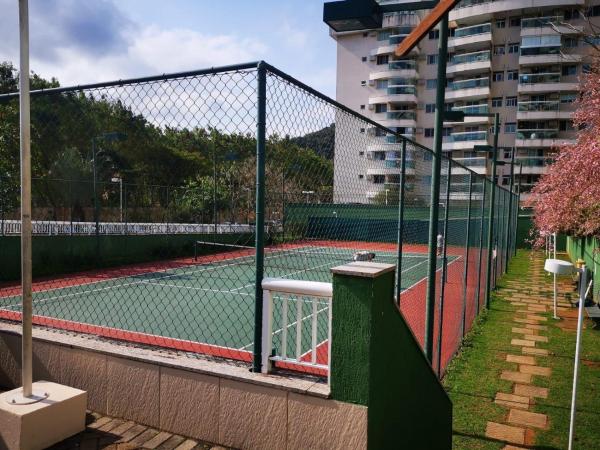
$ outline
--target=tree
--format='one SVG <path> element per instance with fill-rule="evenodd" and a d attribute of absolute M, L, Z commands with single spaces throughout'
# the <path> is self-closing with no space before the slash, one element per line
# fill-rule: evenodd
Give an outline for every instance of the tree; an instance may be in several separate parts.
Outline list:
<path fill-rule="evenodd" d="M 568 234 L 575 237 L 592 236 L 600 237 L 600 65 L 596 63 L 589 74 L 583 75 L 581 89 L 582 94 L 578 102 L 578 106 L 573 118 L 574 125 L 578 128 L 576 143 L 559 147 L 556 159 L 532 190 L 532 195 L 527 204 L 534 208 L 534 223 L 536 234 L 534 238 L 536 246 L 543 245 L 545 235 L 556 232 Z"/>

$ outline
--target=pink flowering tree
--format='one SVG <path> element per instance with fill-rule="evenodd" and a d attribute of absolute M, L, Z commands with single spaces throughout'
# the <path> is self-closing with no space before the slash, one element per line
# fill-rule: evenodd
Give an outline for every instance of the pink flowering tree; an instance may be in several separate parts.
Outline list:
<path fill-rule="evenodd" d="M 534 208 L 534 243 L 538 246 L 543 245 L 544 235 L 555 232 L 568 234 L 575 237 L 591 236 L 600 237 L 600 64 L 595 64 L 590 74 L 583 75 L 581 82 L 581 96 L 577 103 L 577 109 L 573 117 L 574 126 L 579 130 L 575 144 L 564 145 L 559 148 L 554 162 L 531 191 L 532 195 L 526 205 Z"/>

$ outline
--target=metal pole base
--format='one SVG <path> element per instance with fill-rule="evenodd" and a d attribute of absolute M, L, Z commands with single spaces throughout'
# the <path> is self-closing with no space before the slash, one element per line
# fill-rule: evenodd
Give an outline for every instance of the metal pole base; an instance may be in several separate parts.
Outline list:
<path fill-rule="evenodd" d="M 27 405 L 39 402 L 48 398 L 49 394 L 43 391 L 33 391 L 31 396 L 24 397 L 22 389 L 20 389 L 12 395 L 6 397 L 5 400 L 8 403 L 14 405 Z"/>

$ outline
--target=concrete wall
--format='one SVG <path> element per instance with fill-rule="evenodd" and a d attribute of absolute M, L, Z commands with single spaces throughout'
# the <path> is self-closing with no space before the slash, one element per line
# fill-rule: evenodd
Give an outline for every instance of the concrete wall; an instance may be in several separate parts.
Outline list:
<path fill-rule="evenodd" d="M 327 399 L 328 386 L 314 381 L 249 373 L 248 367 L 192 358 L 152 349 L 130 347 L 114 342 L 101 341 L 92 338 L 40 330 L 34 330 L 34 379 L 54 381 L 88 391 L 88 408 L 106 415 L 130 420 L 171 432 L 225 446 L 244 449 L 358 449 L 367 447 L 367 407 Z M 13 388 L 19 385 L 20 343 L 19 327 L 0 322 L 0 387 Z"/>

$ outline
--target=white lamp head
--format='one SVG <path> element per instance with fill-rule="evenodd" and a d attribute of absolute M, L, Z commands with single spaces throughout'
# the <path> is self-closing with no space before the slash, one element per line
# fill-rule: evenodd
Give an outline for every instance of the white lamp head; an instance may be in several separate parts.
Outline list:
<path fill-rule="evenodd" d="M 556 259 L 546 259 L 545 264 L 545 268 L 544 266 L 545 271 L 558 275 L 569 275 L 573 273 L 574 269 L 573 264 L 567 261 Z"/>

